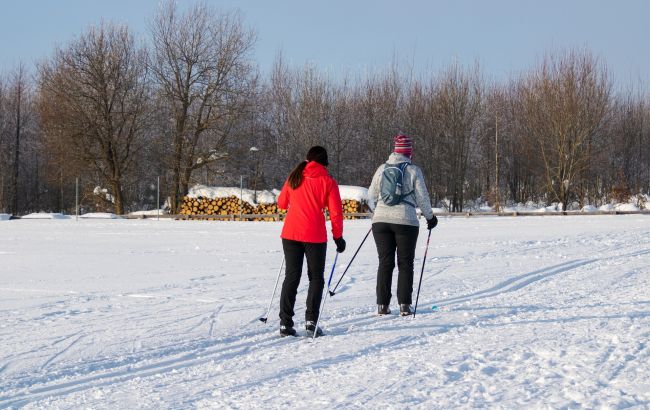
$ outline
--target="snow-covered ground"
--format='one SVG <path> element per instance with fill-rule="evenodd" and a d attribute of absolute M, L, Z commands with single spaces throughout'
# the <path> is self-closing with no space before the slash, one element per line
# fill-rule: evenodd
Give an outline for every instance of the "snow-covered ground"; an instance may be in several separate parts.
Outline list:
<path fill-rule="evenodd" d="M 59 213 L 38 212 L 36 212 L 38 213 L 32 213 L 19 217 L 22 219 L 69 219 L 72 218 L 68 215 L 66 215 Z"/>
<path fill-rule="evenodd" d="M 442 218 L 432 235 L 416 318 L 375 317 L 375 252 L 372 238 L 364 245 L 334 297 L 327 300 L 321 323 L 328 335 L 320 339 L 278 338 L 277 295 L 267 325 L 257 319 L 265 314 L 282 259 L 279 235 L 282 223 L 194 222 L 143 220 L 19 220 L 0 224 L 0 408 L 91 408 L 95 409 L 168 408 L 437 408 L 478 407 L 501 408 L 650 408 L 650 215 L 619 216 Z M 334 284 L 371 225 L 366 219 L 344 223 L 348 249 L 339 259 Z M 303 279 L 297 301 L 297 324 L 302 326 L 307 278 Z M 427 231 L 422 227 L 416 257 L 416 283 L 419 276 Z M 331 242 L 326 276 L 335 254 Z"/>

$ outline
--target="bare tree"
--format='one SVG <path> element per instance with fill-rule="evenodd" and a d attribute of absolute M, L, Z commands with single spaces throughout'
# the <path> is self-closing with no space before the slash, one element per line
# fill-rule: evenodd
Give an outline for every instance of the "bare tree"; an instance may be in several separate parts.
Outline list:
<path fill-rule="evenodd" d="M 5 212 L 7 209 L 5 189 L 6 183 L 6 177 L 7 167 L 10 162 L 7 147 L 11 144 L 8 144 L 7 131 L 8 114 L 7 103 L 7 93 L 4 79 L 0 76 L 0 211 Z"/>
<path fill-rule="evenodd" d="M 442 160 L 441 145 L 439 135 L 436 131 L 436 111 L 433 104 L 435 84 L 432 78 L 426 83 L 420 80 L 414 81 L 409 88 L 403 106 L 405 127 L 403 131 L 414 137 L 416 148 L 414 152 L 414 160 L 421 166 L 426 183 L 432 197 L 434 206 L 444 197 L 446 192 L 445 185 L 442 181 Z"/>
<path fill-rule="evenodd" d="M 241 117 L 246 115 L 252 95 L 255 91 L 257 78 L 249 55 L 255 43 L 256 37 L 253 31 L 245 29 L 241 17 L 234 13 L 219 14 L 202 3 L 192 6 L 186 13 L 179 13 L 177 5 L 174 1 L 166 1 L 151 25 L 153 48 L 150 64 L 161 94 L 167 103 L 172 129 L 172 139 L 173 151 L 170 165 L 172 172 L 171 203 L 172 212 L 177 212 L 181 196 L 187 193 L 193 171 L 210 163 L 227 157 L 226 145 Z"/>
<path fill-rule="evenodd" d="M 6 80 L 0 80 L 0 209 L 9 211 L 18 215 L 30 202 L 28 198 L 33 191 L 27 182 L 30 173 L 35 165 L 32 157 L 33 147 L 35 116 L 33 106 L 33 89 L 30 77 L 24 64 L 20 63 L 10 74 Z M 29 158 L 25 154 L 30 154 Z"/>
<path fill-rule="evenodd" d="M 39 110 L 48 145 L 58 154 L 60 162 L 80 162 L 99 174 L 110 187 L 116 213 L 123 214 L 125 202 L 123 182 L 125 175 L 137 158 L 137 151 L 141 148 L 143 131 L 147 124 L 147 111 L 148 91 L 145 50 L 137 47 L 127 27 L 108 24 L 102 24 L 90 29 L 63 49 L 58 49 L 52 58 L 40 66 L 40 93 Z"/>
<path fill-rule="evenodd" d="M 499 130 L 499 146 L 503 167 L 503 172 L 507 186 L 509 198 L 518 203 L 539 200 L 544 194 L 543 172 L 544 166 L 538 154 L 538 143 L 528 132 L 526 127 L 522 120 L 525 116 L 523 109 L 523 89 L 520 85 L 519 80 L 511 80 L 504 90 L 505 100 L 505 109 L 500 110 L 501 114 Z"/>
<path fill-rule="evenodd" d="M 358 158 L 358 145 L 362 140 L 358 125 L 358 96 L 346 78 L 339 86 L 335 86 L 332 92 L 330 105 L 331 109 L 328 136 L 328 147 L 333 155 L 333 174 L 339 183 L 353 184 L 361 176 L 360 169 L 361 164 Z M 356 155 L 350 155 L 353 151 Z"/>
<path fill-rule="evenodd" d="M 12 191 L 13 199 L 12 210 L 16 215 L 18 212 L 18 183 L 20 164 L 20 145 L 22 128 L 21 127 L 23 119 L 22 116 L 24 112 L 22 108 L 25 98 L 25 67 L 21 64 L 16 73 L 14 80 L 14 86 L 12 92 L 13 96 L 15 118 L 14 129 L 15 129 L 13 174 L 13 184 Z"/>
<path fill-rule="evenodd" d="M 291 142 L 299 149 L 300 160 L 312 145 L 327 145 L 328 135 L 328 121 L 331 117 L 331 84 L 312 65 L 307 65 L 293 76 L 295 89 L 294 93 L 295 101 L 290 117 L 291 121 L 290 125 L 293 129 L 292 134 L 295 140 Z"/>
<path fill-rule="evenodd" d="M 440 136 L 442 145 L 445 170 L 444 175 L 447 181 L 447 189 L 446 196 L 451 199 L 451 211 L 462 211 L 465 197 L 464 192 L 471 145 L 474 141 L 482 106 L 483 84 L 479 75 L 478 67 L 471 71 L 464 71 L 458 64 L 453 64 L 443 74 L 434 91 L 434 103 L 436 114 L 435 132 Z"/>
<path fill-rule="evenodd" d="M 517 80 L 511 80 L 504 85 L 492 85 L 487 91 L 484 99 L 478 134 L 477 149 L 472 165 L 475 182 L 481 181 L 479 190 L 487 200 L 499 208 L 509 200 L 519 203 L 537 199 L 535 194 L 539 188 L 538 183 L 540 173 L 543 168 L 537 158 L 537 142 L 522 129 L 517 120 L 521 113 L 521 98 L 518 91 Z"/>
<path fill-rule="evenodd" d="M 353 118 L 355 111 L 353 92 L 345 80 L 339 85 L 330 81 L 313 67 L 308 65 L 294 71 L 286 66 L 280 54 L 275 62 L 266 96 L 268 102 L 265 116 L 268 122 L 268 133 L 284 166 L 275 171 L 284 176 L 293 165 L 302 158 L 309 147 L 318 144 L 326 146 L 330 154 L 330 170 L 337 179 L 349 176 L 343 174 L 345 155 L 353 139 Z"/>
<path fill-rule="evenodd" d="M 627 184 L 631 190 L 638 191 L 642 186 L 644 181 L 648 180 L 647 168 L 644 164 L 644 157 L 647 153 L 646 146 L 647 142 L 648 118 L 648 107 L 646 101 L 640 96 L 629 93 L 625 96 L 618 99 L 614 106 L 615 123 L 613 128 L 614 136 L 618 136 L 620 139 L 615 146 L 616 150 L 613 157 L 617 161 L 613 164 L 615 172 L 619 170 L 624 180 L 619 182 Z"/>
<path fill-rule="evenodd" d="M 370 165 L 367 170 L 363 184 L 367 186 L 370 184 L 374 171 L 378 165 L 384 162 L 393 148 L 393 137 L 401 132 L 406 132 L 406 126 L 402 109 L 405 98 L 406 88 L 403 80 L 399 74 L 397 65 L 393 64 L 386 73 L 379 75 L 369 75 L 361 85 L 359 106 L 360 118 L 360 133 L 363 138 L 360 142 L 367 148 L 367 159 Z"/>
<path fill-rule="evenodd" d="M 270 77 L 263 93 L 263 102 L 260 106 L 264 139 L 270 156 L 276 160 L 269 165 L 269 171 L 272 176 L 271 183 L 279 186 L 283 183 L 291 165 L 287 164 L 295 155 L 296 147 L 287 142 L 295 139 L 290 135 L 291 131 L 290 125 L 294 103 L 293 82 L 293 75 L 284 61 L 282 53 L 278 53 L 270 73 Z"/>
<path fill-rule="evenodd" d="M 650 150 L 648 146 L 650 142 L 650 105 L 642 90 L 642 83 L 621 92 L 613 97 L 610 110 L 611 118 L 603 132 L 608 136 L 602 143 L 590 163 L 588 178 L 584 181 L 588 188 L 589 199 L 592 203 L 614 199 L 620 201 L 626 201 L 632 194 L 647 193 L 650 185 Z"/>
<path fill-rule="evenodd" d="M 522 119 L 526 125 L 526 131 L 537 140 L 540 154 L 544 162 L 546 187 L 552 198 L 562 204 L 563 209 L 567 210 L 576 179 L 587 169 L 592 152 L 592 145 L 602 128 L 606 119 L 610 102 L 610 85 L 605 67 L 601 65 L 597 59 L 588 52 L 571 51 L 546 57 L 540 68 L 529 75 L 525 81 L 523 105 L 525 111 Z"/>

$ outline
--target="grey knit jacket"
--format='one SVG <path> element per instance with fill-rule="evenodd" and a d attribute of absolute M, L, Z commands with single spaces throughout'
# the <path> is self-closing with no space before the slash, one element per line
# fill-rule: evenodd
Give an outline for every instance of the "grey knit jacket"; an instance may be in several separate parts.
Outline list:
<path fill-rule="evenodd" d="M 380 196 L 380 185 L 385 164 L 382 164 L 376 171 L 373 177 L 372 182 L 369 188 L 369 205 L 373 212 L 372 223 L 380 222 L 415 226 L 419 226 L 419 221 L 417 217 L 416 209 L 412 206 L 403 202 L 397 205 L 391 206 L 385 205 Z M 406 169 L 403 180 L 403 192 L 414 192 L 405 198 L 408 202 L 415 203 L 420 209 L 423 215 L 427 220 L 433 217 L 429 194 L 427 190 L 422 172 L 418 166 L 411 164 Z M 387 164 L 396 164 L 404 162 L 411 162 L 411 159 L 401 154 L 393 153 L 389 156 Z"/>

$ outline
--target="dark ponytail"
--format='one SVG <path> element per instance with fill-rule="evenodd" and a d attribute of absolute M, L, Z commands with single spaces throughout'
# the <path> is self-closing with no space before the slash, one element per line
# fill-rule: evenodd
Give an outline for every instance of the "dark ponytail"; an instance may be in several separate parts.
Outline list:
<path fill-rule="evenodd" d="M 308 159 L 299 163 L 291 172 L 288 179 L 289 184 L 292 189 L 297 189 L 301 185 L 303 178 L 303 172 L 308 162 L 314 161 L 324 166 L 329 166 L 328 158 L 326 149 L 320 146 L 314 146 L 309 149 L 306 158 Z"/>
<path fill-rule="evenodd" d="M 302 174 L 308 162 L 307 161 L 303 161 L 297 165 L 291 172 L 288 179 L 290 187 L 293 189 L 297 189 L 302 182 L 303 176 Z"/>

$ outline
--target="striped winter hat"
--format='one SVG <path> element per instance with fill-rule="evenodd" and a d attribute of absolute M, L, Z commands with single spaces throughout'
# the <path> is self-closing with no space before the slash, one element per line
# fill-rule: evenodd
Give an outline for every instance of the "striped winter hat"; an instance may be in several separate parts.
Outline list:
<path fill-rule="evenodd" d="M 412 155 L 412 148 L 413 146 L 412 139 L 405 135 L 401 134 L 394 137 L 394 142 L 395 146 L 394 151 L 396 153 L 402 154 L 410 158 Z"/>

